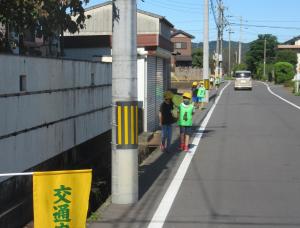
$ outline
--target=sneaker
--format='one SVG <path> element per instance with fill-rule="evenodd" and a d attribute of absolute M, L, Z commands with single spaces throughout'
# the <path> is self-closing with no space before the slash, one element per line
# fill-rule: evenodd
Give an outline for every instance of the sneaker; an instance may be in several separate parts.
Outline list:
<path fill-rule="evenodd" d="M 189 150 L 189 149 L 188 145 L 185 145 L 184 148 L 184 152 L 188 152 Z"/>
<path fill-rule="evenodd" d="M 179 149 L 182 150 L 184 150 L 185 146 L 182 142 L 182 145 L 181 143 Z"/>
<path fill-rule="evenodd" d="M 160 146 L 160 149 L 163 153 L 165 151 L 165 147 L 162 143 Z"/>

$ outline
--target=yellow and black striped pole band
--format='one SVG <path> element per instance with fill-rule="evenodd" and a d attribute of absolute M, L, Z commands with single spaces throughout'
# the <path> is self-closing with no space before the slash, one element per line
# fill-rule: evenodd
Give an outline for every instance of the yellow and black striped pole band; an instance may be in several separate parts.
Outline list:
<path fill-rule="evenodd" d="M 209 91 L 210 87 L 209 79 L 204 79 L 204 86 L 207 91 L 208 89 Z"/>
<path fill-rule="evenodd" d="M 136 101 L 119 101 L 117 102 L 116 103 L 116 116 L 117 132 L 116 136 L 117 148 L 120 149 L 134 149 L 138 148 L 138 102 Z"/>

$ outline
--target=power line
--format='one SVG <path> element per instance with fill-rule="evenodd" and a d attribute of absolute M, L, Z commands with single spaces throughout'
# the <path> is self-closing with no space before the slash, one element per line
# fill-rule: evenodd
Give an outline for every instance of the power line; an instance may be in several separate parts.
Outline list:
<path fill-rule="evenodd" d="M 153 2 L 152 0 L 151 5 L 157 6 L 161 8 L 173 10 L 176 10 L 177 12 L 181 9 L 185 9 L 189 10 L 189 12 L 193 11 L 195 12 L 196 10 L 198 14 L 199 12 L 202 8 L 197 6 L 199 6 L 200 5 L 195 6 L 197 5 L 189 7 L 185 5 L 181 5 L 167 4 L 167 5 L 160 2 Z"/>
<path fill-rule="evenodd" d="M 216 16 L 215 9 L 214 5 L 212 0 L 210 0 L 212 13 L 213 13 L 213 17 L 216 25 L 218 26 L 216 27 L 219 27 Z"/>
<path fill-rule="evenodd" d="M 299 30 L 300 30 L 300 27 L 291 27 L 277 26 L 261 25 L 245 24 L 242 25 L 248 27 L 253 27 L 268 28 L 284 29 Z M 241 26 L 241 24 L 239 23 L 229 23 L 232 25 L 237 26 Z"/>
<path fill-rule="evenodd" d="M 282 23 L 299 23 L 300 21 L 300 20 L 248 20 L 246 21 L 255 22 L 267 22 Z"/>

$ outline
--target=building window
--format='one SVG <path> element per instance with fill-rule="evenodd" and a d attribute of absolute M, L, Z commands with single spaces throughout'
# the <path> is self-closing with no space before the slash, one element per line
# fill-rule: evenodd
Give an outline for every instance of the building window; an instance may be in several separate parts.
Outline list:
<path fill-rule="evenodd" d="M 174 44 L 174 48 L 177 49 L 186 49 L 187 47 L 187 43 L 185 42 L 177 42 Z"/>
<path fill-rule="evenodd" d="M 26 91 L 27 87 L 26 89 L 27 85 L 26 87 L 26 75 L 20 75 L 19 80 L 19 88 L 21 92 L 22 92 Z"/>

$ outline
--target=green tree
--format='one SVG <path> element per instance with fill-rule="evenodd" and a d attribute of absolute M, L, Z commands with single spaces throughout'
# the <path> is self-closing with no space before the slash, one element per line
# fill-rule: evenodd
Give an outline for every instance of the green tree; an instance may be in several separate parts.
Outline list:
<path fill-rule="evenodd" d="M 275 77 L 275 82 L 278 84 L 283 83 L 292 79 L 294 75 L 295 74 L 293 65 L 287 62 L 279 62 L 274 65 Z"/>
<path fill-rule="evenodd" d="M 265 74 L 264 76 L 264 65 L 262 62 L 257 68 L 256 75 L 256 79 L 261 80 L 265 80 L 265 81 L 269 80 L 269 75 L 272 75 L 272 71 L 274 70 L 274 65 L 272 64 L 266 64 L 265 69 L 266 76 Z"/>
<path fill-rule="evenodd" d="M 243 63 L 239 64 L 234 65 L 232 71 L 233 69 L 233 72 L 241 70 L 247 70 L 247 65 Z"/>
<path fill-rule="evenodd" d="M 0 15 L 0 21 L 6 28 L 6 32 L 5 36 L 6 44 L 8 43 L 8 31 L 12 28 L 20 35 L 26 30 L 36 30 L 38 36 L 43 37 L 51 42 L 54 37 L 63 36 L 63 31 L 69 31 L 70 33 L 74 33 L 85 27 L 84 26 L 85 20 L 91 16 L 85 16 L 83 5 L 89 2 L 89 0 L 12 0 L 1 0 Z M 60 48 L 64 48 L 62 44 Z"/>
<path fill-rule="evenodd" d="M 39 17 L 37 30 L 39 34 L 44 36 L 49 42 L 49 46 L 51 47 L 52 38 L 56 38 L 59 34 L 61 37 L 61 54 L 63 55 L 64 44 L 63 43 L 63 32 L 68 30 L 71 34 L 79 31 L 79 30 L 84 28 L 84 24 L 86 19 L 90 17 L 85 15 L 84 11 L 83 4 L 87 4 L 90 0 L 59 0 L 61 1 L 53 0 L 45 0 L 42 8 L 43 14 Z"/>
<path fill-rule="evenodd" d="M 292 65 L 296 65 L 297 63 L 297 55 L 295 51 L 287 50 L 279 50 L 278 52 L 277 50 L 276 57 L 276 62 L 288 62 L 292 64 Z"/>
<path fill-rule="evenodd" d="M 17 31 L 28 28 L 35 24 L 35 22 L 37 19 L 39 15 L 42 5 L 42 0 L 1 0 L 0 3 L 1 3 L 0 12 L 0 21 L 4 26 L 9 25 L 15 29 Z"/>
<path fill-rule="evenodd" d="M 5 47 L 4 48 L 5 52 L 10 50 L 9 37 L 9 31 L 13 31 L 18 34 L 22 34 L 26 29 L 30 29 L 35 26 L 35 22 L 37 21 L 42 5 L 42 0 L 1 0 L 0 3 L 1 7 L 0 8 L 0 22 L 5 28 L 5 34 L 3 34 L 2 43 Z"/>
<path fill-rule="evenodd" d="M 258 67 L 260 63 L 263 63 L 264 57 L 264 43 L 266 38 L 266 62 L 269 63 L 273 63 L 275 59 L 276 53 L 276 48 L 278 44 L 277 37 L 270 34 L 265 34 L 263 35 L 259 35 L 257 40 L 253 41 L 250 45 L 250 49 L 249 50 L 246 54 L 246 64 L 248 65 L 248 69 L 253 72 L 256 72 Z"/>
<path fill-rule="evenodd" d="M 203 49 L 201 48 L 197 48 L 193 50 L 192 57 L 192 65 L 193 67 L 197 67 L 202 68 L 203 66 Z"/>

